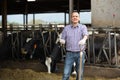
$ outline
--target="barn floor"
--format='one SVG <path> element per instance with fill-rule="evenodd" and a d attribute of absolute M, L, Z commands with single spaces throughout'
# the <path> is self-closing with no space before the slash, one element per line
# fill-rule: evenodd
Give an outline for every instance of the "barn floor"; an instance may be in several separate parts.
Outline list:
<path fill-rule="evenodd" d="M 36 61 L 31 60 L 27 61 L 23 60 L 25 61 L 1 61 L 0 64 L 1 62 L 0 69 L 0 80 L 61 80 L 62 78 L 62 76 L 63 64 L 59 63 L 57 64 L 58 68 L 58 72 L 49 74 L 48 75 L 46 66 L 40 63 L 39 60 L 34 60 Z M 118 68 L 106 68 L 102 67 L 90 66 L 85 66 L 84 79 L 85 80 L 120 80 L 120 69 Z M 75 80 L 75 75 L 71 75 L 70 80 Z"/>

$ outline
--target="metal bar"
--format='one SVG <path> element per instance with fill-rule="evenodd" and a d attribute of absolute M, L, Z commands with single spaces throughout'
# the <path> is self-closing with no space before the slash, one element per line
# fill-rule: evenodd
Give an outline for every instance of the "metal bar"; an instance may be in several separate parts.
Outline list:
<path fill-rule="evenodd" d="M 3 41 L 7 36 L 7 29 L 6 31 L 7 27 L 7 0 L 2 0 L 2 24 L 3 36 Z"/>
<path fill-rule="evenodd" d="M 73 6 L 74 0 L 69 0 L 69 23 L 71 24 L 72 23 L 71 20 L 71 15 L 73 11 L 74 5 Z"/>
<path fill-rule="evenodd" d="M 88 50 L 87 48 L 88 52 L 87 50 L 88 54 L 88 64 L 90 64 L 90 40 L 88 38 L 87 42 L 88 42 L 87 46 Z"/>
<path fill-rule="evenodd" d="M 108 38 L 109 46 L 109 58 L 111 63 L 111 61 L 111 56 L 112 58 L 111 53 L 111 35 L 109 30 L 108 34 Z M 110 63 L 110 65 L 112 64 Z"/>
<path fill-rule="evenodd" d="M 117 50 L 117 43 L 116 36 L 116 32 L 114 30 L 114 51 L 115 55 L 116 65 L 118 65 L 118 60 L 117 57 L 118 59 Z"/>
<path fill-rule="evenodd" d="M 104 48 L 103 51 L 109 64 L 110 66 L 111 64 L 111 63 L 109 59 L 105 50 Z"/>
<path fill-rule="evenodd" d="M 80 59 L 79 70 L 78 75 L 79 73 L 78 78 L 78 80 L 83 80 L 81 79 L 82 75 L 82 66 L 83 68 L 82 62 L 83 54 L 84 54 L 81 50 L 80 52 Z"/>
<path fill-rule="evenodd" d="M 92 35 L 93 33 L 92 38 L 93 49 L 92 53 L 93 52 L 94 63 L 94 65 L 96 60 L 95 57 L 95 51 L 94 40 L 94 29 L 92 32 Z"/>

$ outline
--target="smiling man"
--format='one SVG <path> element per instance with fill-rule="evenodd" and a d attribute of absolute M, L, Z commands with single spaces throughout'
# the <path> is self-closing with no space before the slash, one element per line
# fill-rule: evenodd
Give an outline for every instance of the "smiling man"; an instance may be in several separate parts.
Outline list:
<path fill-rule="evenodd" d="M 81 46 L 84 46 L 88 37 L 88 33 L 87 28 L 85 25 L 79 24 L 80 18 L 79 13 L 75 11 L 73 13 L 72 11 L 71 18 L 72 24 L 65 26 L 62 32 L 62 38 L 61 36 L 60 42 L 61 44 L 65 44 L 66 48 L 66 55 L 64 67 L 64 71 L 62 80 L 69 80 L 69 78 L 71 74 L 72 66 L 75 61 L 76 64 L 76 68 L 77 76 L 76 80 L 78 80 L 80 77 L 80 80 L 82 80 L 84 66 L 85 56 L 85 52 L 82 48 Z M 82 56 L 81 58 L 80 53 L 81 49 L 83 53 Z M 81 66 L 81 71 L 79 76 L 79 67 Z M 80 66 L 80 60 L 82 60 L 81 63 L 82 61 L 82 66 L 81 64 Z"/>

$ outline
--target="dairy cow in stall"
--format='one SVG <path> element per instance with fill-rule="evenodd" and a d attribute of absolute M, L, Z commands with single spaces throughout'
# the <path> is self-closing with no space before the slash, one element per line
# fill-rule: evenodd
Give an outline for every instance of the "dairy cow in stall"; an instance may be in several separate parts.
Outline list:
<path fill-rule="evenodd" d="M 53 31 L 52 32 L 46 31 L 39 32 L 39 31 L 35 33 L 34 32 L 35 36 L 34 37 L 30 39 L 31 38 L 26 39 L 26 43 L 24 45 L 21 49 L 22 55 L 23 53 L 23 58 L 28 59 L 34 59 L 38 58 L 37 59 L 39 58 L 40 62 L 46 65 L 48 69 L 48 73 L 55 72 L 56 70 L 56 63 L 61 60 L 62 56 L 61 52 L 62 50 L 61 46 L 60 45 L 59 41 L 56 41 L 56 40 L 58 36 L 57 32 Z"/>
<path fill-rule="evenodd" d="M 41 63 L 45 64 L 48 68 L 51 67 L 48 71 L 50 73 L 56 71 L 56 63 L 60 60 L 62 56 L 61 51 L 61 47 L 59 43 L 60 42 L 56 42 L 57 36 L 58 38 L 58 34 L 57 32 L 53 30 L 47 31 L 45 30 L 41 32 L 36 30 L 37 31 L 32 32 L 34 31 L 20 31 L 22 32 L 13 33 L 9 34 L 4 40 L 0 47 L 0 59 L 3 60 L 12 59 L 16 60 L 21 59 L 25 60 L 30 59 L 39 59 Z"/>
<path fill-rule="evenodd" d="M 110 41 L 111 47 L 111 55 L 110 57 L 109 50 L 109 43 L 108 36 L 107 36 L 105 40 L 105 38 L 106 34 L 98 34 L 94 36 L 94 39 L 92 35 L 89 36 L 89 45 L 86 50 L 87 50 L 86 52 L 88 52 L 87 55 L 88 57 L 89 55 L 90 60 L 89 58 L 90 61 L 88 62 L 93 63 L 95 62 L 96 63 L 101 63 L 99 64 L 105 63 L 109 61 L 110 61 L 110 64 L 114 64 L 115 62 L 115 58 L 116 60 L 115 55 L 115 43 L 114 36 L 115 35 L 111 34 L 110 39 L 111 43 Z M 120 48 L 119 43 L 120 45 L 120 35 L 118 35 L 120 34 L 116 35 L 116 41 L 117 53 L 118 58 L 119 56 Z M 88 47 L 90 51 L 89 52 L 88 51 Z M 110 60 L 111 57 L 111 62 Z M 118 60 L 119 62 L 119 57 Z M 86 60 L 88 61 L 88 59 Z"/>

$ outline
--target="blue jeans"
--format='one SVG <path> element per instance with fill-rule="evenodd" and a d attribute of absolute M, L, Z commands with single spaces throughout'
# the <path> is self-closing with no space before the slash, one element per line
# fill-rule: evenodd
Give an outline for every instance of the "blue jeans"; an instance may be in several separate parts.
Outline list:
<path fill-rule="evenodd" d="M 64 67 L 64 71 L 62 80 L 69 80 L 69 78 L 71 74 L 72 66 L 75 61 L 76 64 L 76 68 L 75 66 L 77 74 L 76 76 L 76 80 L 78 80 L 79 67 L 80 61 L 80 52 L 67 52 L 66 55 Z M 84 64 L 85 60 L 85 51 L 82 57 L 82 66 L 81 77 L 80 75 L 81 79 L 82 80 L 83 78 Z"/>

